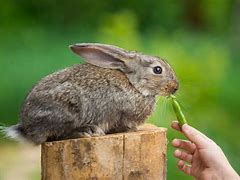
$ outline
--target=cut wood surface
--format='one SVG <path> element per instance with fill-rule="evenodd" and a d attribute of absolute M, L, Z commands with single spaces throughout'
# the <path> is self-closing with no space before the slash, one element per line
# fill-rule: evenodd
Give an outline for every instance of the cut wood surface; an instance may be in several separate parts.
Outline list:
<path fill-rule="evenodd" d="M 166 129 L 157 127 L 149 124 L 138 127 L 138 131 L 114 134 L 104 136 L 87 138 L 72 139 L 60 141 L 48 142 L 42 144 L 41 160 L 42 172 L 42 180 L 70 180 L 89 179 L 96 180 L 101 179 L 118 180 L 122 179 L 129 180 L 135 179 L 152 180 L 166 179 L 166 150 L 167 144 L 166 133 Z"/>

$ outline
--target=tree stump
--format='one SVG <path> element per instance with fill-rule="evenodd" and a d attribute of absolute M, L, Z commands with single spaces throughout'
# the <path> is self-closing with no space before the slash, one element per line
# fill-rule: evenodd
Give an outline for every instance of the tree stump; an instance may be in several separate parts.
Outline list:
<path fill-rule="evenodd" d="M 159 128 L 152 125 L 146 124 L 139 127 L 137 132 L 131 132 L 112 134 L 104 136 L 98 137 L 84 138 L 64 140 L 60 141 L 48 142 L 42 144 L 41 155 L 42 180 L 83 180 L 87 179 L 98 180 L 104 179 L 123 180 L 139 180 L 137 179 L 146 180 L 162 180 L 166 179 L 166 151 L 167 145 L 166 132 L 166 128 Z"/>

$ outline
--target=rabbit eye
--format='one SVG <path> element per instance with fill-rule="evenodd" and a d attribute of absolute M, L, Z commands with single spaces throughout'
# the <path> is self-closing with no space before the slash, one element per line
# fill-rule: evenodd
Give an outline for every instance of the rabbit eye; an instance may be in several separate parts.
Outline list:
<path fill-rule="evenodd" d="M 157 66 L 153 68 L 153 72 L 156 74 L 161 74 L 162 72 L 162 68 L 159 66 Z"/>

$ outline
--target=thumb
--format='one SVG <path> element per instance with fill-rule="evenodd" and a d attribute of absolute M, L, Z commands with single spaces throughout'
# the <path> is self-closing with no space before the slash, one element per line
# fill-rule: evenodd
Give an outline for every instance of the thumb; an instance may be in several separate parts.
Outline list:
<path fill-rule="evenodd" d="M 184 135 L 200 149 L 204 149 L 208 147 L 210 144 L 211 140 L 199 131 L 196 129 L 187 124 L 184 124 L 182 127 L 182 131 Z"/>

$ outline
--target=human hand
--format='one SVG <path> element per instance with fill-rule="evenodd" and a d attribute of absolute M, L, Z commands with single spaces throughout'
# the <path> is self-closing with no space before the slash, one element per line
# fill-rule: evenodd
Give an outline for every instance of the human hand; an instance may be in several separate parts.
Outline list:
<path fill-rule="evenodd" d="M 175 148 L 180 148 L 175 150 L 174 156 L 179 159 L 177 165 L 179 169 L 188 175 L 194 176 L 197 180 L 217 179 L 238 180 L 240 179 L 238 175 L 231 166 L 220 147 L 213 141 L 196 129 L 186 124 L 184 124 L 181 129 L 177 121 L 172 122 L 172 128 L 184 134 L 189 141 L 180 139 L 175 139 L 171 142 Z"/>

